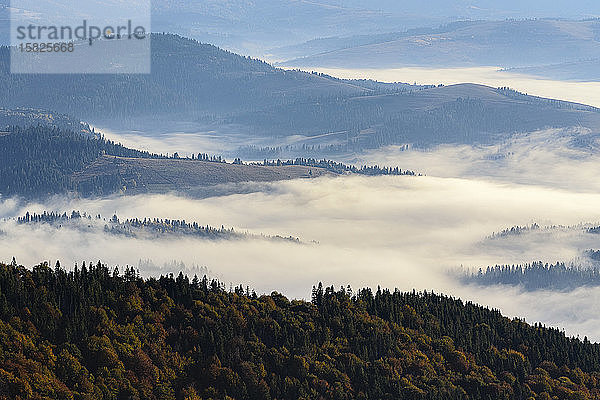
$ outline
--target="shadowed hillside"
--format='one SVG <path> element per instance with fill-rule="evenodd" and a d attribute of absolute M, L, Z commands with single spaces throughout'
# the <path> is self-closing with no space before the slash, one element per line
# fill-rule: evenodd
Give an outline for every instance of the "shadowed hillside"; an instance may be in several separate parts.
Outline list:
<path fill-rule="evenodd" d="M 389 144 L 430 146 L 442 143 L 475 143 L 488 142 L 499 135 L 503 138 L 513 133 L 552 127 L 580 125 L 597 128 L 600 113 L 571 103 L 551 101 L 477 85 L 457 85 L 449 87 L 425 87 L 402 84 L 392 85 L 369 81 L 354 81 L 337 79 L 326 75 L 278 69 L 266 63 L 224 51 L 216 47 L 177 36 L 160 34 L 152 37 L 152 75 L 9 75 L 8 70 L 8 49 L 0 49 L 0 107 L 34 107 L 68 114 L 86 121 L 110 121 L 114 124 L 134 119 L 194 121 L 216 130 L 224 126 L 235 126 L 255 136 L 270 138 L 298 137 L 315 139 L 311 144 L 329 146 L 330 154 L 376 148 Z"/>

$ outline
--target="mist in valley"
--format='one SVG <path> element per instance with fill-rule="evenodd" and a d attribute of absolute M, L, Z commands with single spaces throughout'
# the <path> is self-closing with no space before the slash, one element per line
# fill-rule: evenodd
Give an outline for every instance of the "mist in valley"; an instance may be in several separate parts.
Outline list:
<path fill-rule="evenodd" d="M 523 264 L 531 261 L 581 263 L 585 250 L 600 248 L 596 235 L 585 235 L 581 224 L 600 225 L 600 186 L 596 178 L 600 167 L 597 132 L 581 126 L 505 135 L 499 143 L 481 145 L 444 145 L 423 149 L 390 146 L 357 154 L 341 154 L 334 159 L 358 165 L 380 165 L 413 170 L 425 176 L 341 176 L 255 184 L 221 185 L 178 193 L 107 197 L 92 199 L 57 196 L 33 203 L 11 197 L 0 199 L 0 248 L 6 257 L 16 257 L 18 263 L 30 266 L 47 260 L 52 266 L 59 258 L 64 268 L 100 260 L 112 267 L 135 266 L 144 277 L 183 272 L 193 275 L 207 273 L 228 285 L 245 284 L 262 294 L 276 290 L 294 298 L 309 298 L 311 287 L 321 281 L 326 285 L 433 290 L 500 309 L 505 314 L 566 329 L 567 333 L 600 341 L 600 321 L 595 310 L 600 288 L 586 287 L 564 292 L 542 291 L 529 292 L 520 287 L 467 285 L 459 279 L 459 273 L 500 264 Z M 218 129 L 187 121 L 118 125 L 103 121 L 94 127 L 108 138 L 142 150 L 186 156 L 193 153 L 230 154 L 245 144 L 268 145 L 270 139 L 250 137 L 241 127 L 229 126 Z M 345 78 L 364 78 L 424 84 L 469 82 L 505 86 L 525 92 L 600 106 L 598 83 L 549 81 L 500 71 L 496 68 L 437 70 L 407 68 L 399 70 L 321 71 Z M 298 237 L 300 242 L 237 238 L 216 240 L 177 236 L 153 238 L 115 237 L 102 230 L 103 220 L 93 221 L 94 227 L 44 224 L 18 224 L 14 219 L 28 212 L 52 211 L 69 213 L 73 210 L 109 217 L 179 219 L 217 227 L 233 227 L 237 232 Z M 489 239 L 492 234 L 516 226 L 528 226 L 534 223 L 550 228 L 506 238 Z"/>
<path fill-rule="evenodd" d="M 490 146 L 444 146 L 428 151 L 402 151 L 392 147 L 360 156 L 358 161 L 416 169 L 427 176 L 373 177 L 341 176 L 246 185 L 244 193 L 194 197 L 173 193 L 87 199 L 58 196 L 33 204 L 12 198 L 0 202 L 0 230 L 6 234 L 1 243 L 2 254 L 15 256 L 19 263 L 28 265 L 59 260 L 67 268 L 77 263 L 101 261 L 111 266 L 135 265 L 144 276 L 183 272 L 196 275 L 204 267 L 226 284 L 245 284 L 263 294 L 276 290 L 297 298 L 309 298 L 311 287 L 321 281 L 326 285 L 381 286 L 406 290 L 434 290 L 501 309 L 505 314 L 564 328 L 569 333 L 599 340 L 600 323 L 594 309 L 600 288 L 581 288 L 571 292 L 527 291 L 513 287 L 480 287 L 462 284 L 454 272 L 502 264 L 519 264 L 531 262 L 578 262 L 585 250 L 600 247 L 595 235 L 586 235 L 577 224 L 600 222 L 598 185 L 593 179 L 600 167 L 600 160 L 588 146 L 596 146 L 593 133 L 576 129 L 541 131 L 515 137 L 502 144 Z M 105 217 L 182 219 L 204 225 L 232 227 L 238 232 L 299 237 L 301 243 L 255 239 L 214 240 L 185 237 L 143 238 L 114 237 L 100 229 L 91 229 L 84 221 L 81 227 L 41 224 L 19 224 L 13 219 L 28 212 L 46 211 L 69 212 L 75 210 Z M 527 233 L 514 238 L 489 239 L 492 234 L 508 228 L 533 224 L 570 227 Z M 574 139 L 587 137 L 586 146 Z"/>

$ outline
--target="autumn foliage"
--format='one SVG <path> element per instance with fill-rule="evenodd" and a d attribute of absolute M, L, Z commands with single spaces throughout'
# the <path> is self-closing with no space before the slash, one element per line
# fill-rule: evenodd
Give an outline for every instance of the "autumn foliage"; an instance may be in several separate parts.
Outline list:
<path fill-rule="evenodd" d="M 598 345 L 565 337 L 561 332 L 502 317 L 498 312 L 430 293 L 410 293 L 362 290 L 354 294 L 350 289 L 314 287 L 311 302 L 289 299 L 277 293 L 261 296 L 240 287 L 228 291 L 218 282 L 178 275 L 142 280 L 134 270 L 110 270 L 101 264 L 68 270 L 40 265 L 30 270 L 15 264 L 0 266 L 0 399 L 380 399 L 599 399 Z"/>

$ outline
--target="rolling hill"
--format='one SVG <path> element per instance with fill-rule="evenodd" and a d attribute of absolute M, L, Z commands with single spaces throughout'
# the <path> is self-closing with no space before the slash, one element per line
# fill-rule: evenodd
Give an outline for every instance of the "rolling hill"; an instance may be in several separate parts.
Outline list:
<path fill-rule="evenodd" d="M 594 107 L 530 96 L 505 88 L 497 89 L 477 84 L 460 84 L 421 89 L 409 92 L 356 96 L 343 99 L 334 99 L 311 103 L 277 106 L 267 109 L 259 115 L 248 113 L 237 116 L 229 121 L 255 127 L 258 132 L 270 132 L 283 136 L 288 132 L 302 132 L 307 142 L 324 146 L 331 151 L 356 151 L 388 145 L 400 145 L 407 144 L 425 147 L 445 143 L 458 143 L 462 144 L 489 143 L 505 139 L 514 133 L 554 127 L 585 126 L 594 129 L 600 128 L 600 112 Z"/>
<path fill-rule="evenodd" d="M 453 1 L 437 0 L 424 3 L 414 0 L 398 2 L 391 0 L 377 0 L 366 3 L 358 0 L 321 0 L 317 1 L 271 0 L 234 0 L 226 1 L 214 0 L 199 2 L 180 0 L 154 0 L 152 4 L 153 31 L 176 33 L 261 57 L 265 49 L 336 35 L 352 35 L 382 33 L 426 26 L 433 26 L 462 19 L 475 19 L 496 20 L 510 18 L 538 18 L 545 17 L 586 18 L 600 15 L 600 9 L 595 2 L 586 0 L 567 1 L 559 0 L 551 2 L 536 0 L 523 1 L 511 0 L 500 3 L 489 0 L 459 0 Z M 0 20 L 7 20 L 9 0 L 0 0 Z M 0 39 L 8 38 L 8 24 L 0 24 Z M 101 5 L 111 4 L 105 0 L 92 0 Z M 49 0 L 40 0 L 41 3 L 53 5 Z"/>
<path fill-rule="evenodd" d="M 72 192 L 87 195 L 100 195 L 121 192 L 133 193 L 148 192 L 184 191 L 191 188 L 223 184 L 255 181 L 260 182 L 299 178 L 309 178 L 335 173 L 319 167 L 295 165 L 263 166 L 256 165 L 228 164 L 218 158 L 200 157 L 186 160 L 129 149 L 100 137 L 40 125 L 35 127 L 26 128 L 12 127 L 0 136 L 0 145 L 4 152 L 0 162 L 0 194 L 5 196 L 16 195 L 27 197 L 42 197 L 48 195 Z"/>
<path fill-rule="evenodd" d="M 421 29 L 404 32 L 343 38 L 339 37 L 312 41 L 299 46 L 293 46 L 271 51 L 276 58 L 296 58 L 282 64 L 289 67 L 388 68 L 408 66 L 447 67 L 480 66 L 523 67 L 579 61 L 598 57 L 600 53 L 600 19 L 576 21 L 548 19 L 532 20 L 477 21 L 453 23 L 436 29 Z"/>
<path fill-rule="evenodd" d="M 212 46 L 174 35 L 160 34 L 153 37 L 152 75 L 10 75 L 6 48 L 0 49 L 0 108 L 32 107 L 67 114 L 92 123 L 100 120 L 117 125 L 124 121 L 134 125 L 136 119 L 167 121 L 195 121 L 216 129 L 222 126 L 237 126 L 242 131 L 277 142 L 301 139 L 328 151 L 318 157 L 394 144 L 412 144 L 426 147 L 442 143 L 482 143 L 517 132 L 582 124 L 595 130 L 598 126 L 597 110 L 579 105 L 541 99 L 512 92 L 508 90 L 466 84 L 446 87 L 428 87 L 399 84 L 392 85 L 362 80 L 344 80 L 321 74 L 278 69 L 262 61 L 237 55 Z"/>
<path fill-rule="evenodd" d="M 243 110 L 252 110 L 268 104 L 289 102 L 335 95 L 345 96 L 356 95 L 371 91 L 360 86 L 312 74 L 277 69 L 262 61 L 240 56 L 215 47 L 177 36 L 157 34 L 152 37 L 152 73 L 148 75 L 125 74 L 121 75 L 10 75 L 9 51 L 7 47 L 0 48 L 0 105 L 7 108 L 32 107 L 73 115 L 88 120 L 92 120 L 101 116 L 107 118 L 125 118 L 137 115 L 170 114 L 199 116 L 214 113 L 227 113 Z"/>
<path fill-rule="evenodd" d="M 499 3 L 489 0 L 459 0 L 453 1 L 437 0 L 424 3 L 414 0 L 405 1 L 379 0 L 368 2 L 353 0 L 330 0 L 308 1 L 282 0 L 234 0 L 226 1 L 214 0 L 199 2 L 180 0 L 154 0 L 152 4 L 152 27 L 154 32 L 171 32 L 246 54 L 264 57 L 269 48 L 297 44 L 314 39 L 335 36 L 369 35 L 375 33 L 384 33 L 422 27 L 432 27 L 462 19 L 477 20 L 491 20 L 555 17 L 580 19 L 600 16 L 600 9 L 595 2 L 586 0 L 567 1 L 561 0 L 550 2 L 539 0 L 520 1 L 512 0 Z M 0 21 L 9 21 L 9 0 L 0 0 Z M 8 44 L 10 23 L 0 23 L 0 44 Z M 56 10 L 56 5 L 47 0 L 38 0 L 46 7 Z M 112 4 L 105 0 L 89 0 L 90 3 L 98 3 L 101 7 Z"/>
<path fill-rule="evenodd" d="M 183 159 L 176 154 L 169 156 L 154 154 L 125 147 L 96 134 L 84 134 L 51 126 L 38 125 L 33 127 L 12 127 L 0 134 L 0 146 L 3 150 L 3 155 L 0 159 L 0 196 L 19 196 L 29 198 L 41 198 L 55 194 L 71 194 L 87 196 L 99 196 L 117 193 L 127 194 L 181 192 L 197 195 L 204 195 L 228 189 L 230 184 L 238 185 L 250 182 L 270 182 L 282 180 L 351 174 L 413 176 L 416 172 L 390 167 L 368 166 L 356 167 L 328 160 L 305 159 L 267 161 L 248 164 L 237 158 L 230 164 L 219 156 L 212 156 L 202 153 Z"/>
<path fill-rule="evenodd" d="M 537 76 L 557 80 L 586 81 L 600 81 L 600 58 L 585 59 L 587 60 L 535 66 L 510 68 L 506 71 Z"/>

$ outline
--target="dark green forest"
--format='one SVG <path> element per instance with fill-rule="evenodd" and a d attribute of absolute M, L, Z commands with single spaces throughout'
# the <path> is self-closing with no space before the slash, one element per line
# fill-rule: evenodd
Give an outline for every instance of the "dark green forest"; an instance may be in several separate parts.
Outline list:
<path fill-rule="evenodd" d="M 144 279 L 133 269 L 110 269 L 100 263 L 82 265 L 66 272 L 58 263 L 53 269 L 44 263 L 28 270 L 14 262 L 0 268 L 0 399 L 411 399 L 591 399 L 600 397 L 600 345 L 567 337 L 561 331 L 506 318 L 496 311 L 438 294 L 364 289 L 354 292 L 351 288 L 313 287 L 311 302 L 288 299 L 281 294 L 259 295 L 243 285 L 228 290 L 220 282 L 181 274 Z"/>
<path fill-rule="evenodd" d="M 82 133 L 84 135 L 92 135 L 91 129 L 88 125 L 77 120 L 67 115 L 59 114 L 42 110 L 27 108 L 6 109 L 0 108 L 0 133 L 9 131 L 11 127 L 16 126 L 26 127 L 33 126 L 45 126 L 59 128 L 59 129 Z"/>
<path fill-rule="evenodd" d="M 397 167 L 381 167 L 377 165 L 369 166 L 361 166 L 360 168 L 355 166 L 324 159 L 304 158 L 299 158 L 292 160 L 275 160 L 271 161 L 265 159 L 261 165 L 268 166 L 288 166 L 293 165 L 306 166 L 320 168 L 339 174 L 351 173 L 360 175 L 373 176 L 389 175 L 400 176 L 404 175 L 413 176 L 417 174 L 413 171 L 407 170 L 403 170 Z"/>
<path fill-rule="evenodd" d="M 82 169 L 102 155 L 107 154 L 118 156 L 135 157 L 159 157 L 146 152 L 129 149 L 121 145 L 105 139 L 53 127 L 40 125 L 28 128 L 12 127 L 6 132 L 0 135 L 0 148 L 4 149 L 0 160 L 0 193 L 6 195 L 36 196 L 82 190 L 82 191 L 100 194 L 105 193 L 111 193 L 119 189 L 121 182 L 120 176 L 105 176 L 95 181 L 93 188 L 82 188 L 74 187 L 71 178 L 71 174 Z"/>
<path fill-rule="evenodd" d="M 102 227 L 104 233 L 112 235 L 133 238 L 147 237 L 155 238 L 174 237 L 172 238 L 191 237 L 214 240 L 255 239 L 282 240 L 291 242 L 300 243 L 300 239 L 290 236 L 255 234 L 238 232 L 231 228 L 227 228 L 221 224 L 220 228 L 189 221 L 159 218 L 135 218 L 119 219 L 116 214 L 108 219 L 99 214 L 93 216 L 87 213 L 74 210 L 70 213 L 47 211 L 40 213 L 31 213 L 27 212 L 24 216 L 16 218 L 16 222 L 21 225 L 25 224 L 32 225 L 48 224 L 58 229 L 65 227 L 89 229 L 95 227 Z"/>
<path fill-rule="evenodd" d="M 502 265 L 490 266 L 475 273 L 466 273 L 461 276 L 463 283 L 489 286 L 503 284 L 503 285 L 520 286 L 529 291 L 540 290 L 554 290 L 567 291 L 582 287 L 595 287 L 600 286 L 600 269 L 594 266 L 590 267 L 585 267 L 558 262 L 554 264 L 537 261 L 529 264 L 519 265 Z M 588 250 L 583 254 L 593 261 L 600 262 L 600 251 Z"/>

